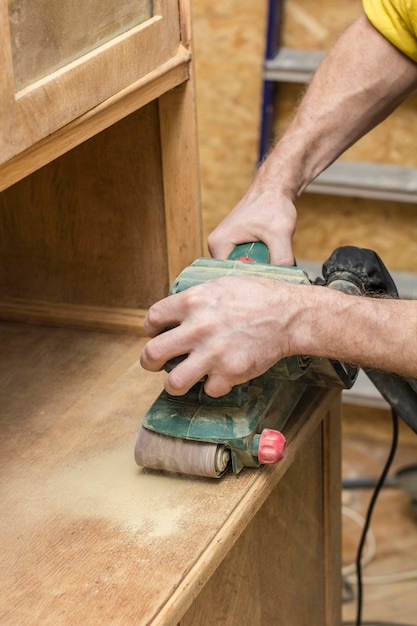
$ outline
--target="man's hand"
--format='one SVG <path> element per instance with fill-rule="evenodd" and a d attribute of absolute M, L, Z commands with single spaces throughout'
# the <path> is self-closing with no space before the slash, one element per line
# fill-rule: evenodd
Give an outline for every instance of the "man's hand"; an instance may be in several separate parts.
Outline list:
<path fill-rule="evenodd" d="M 166 390 L 173 395 L 182 395 L 200 379 L 206 377 L 205 390 L 209 395 L 219 396 L 228 392 L 231 387 L 261 374 L 283 357 L 298 354 L 333 358 L 367 367 L 384 369 L 417 378 L 417 310 L 415 302 L 366 298 L 345 295 L 326 288 L 253 277 L 226 277 L 205 283 L 169 297 L 151 307 L 144 328 L 152 338 L 142 353 L 141 364 L 151 371 L 161 370 L 168 360 L 181 355 L 189 355 L 167 375 Z M 210 254 L 225 259 L 237 244 L 261 240 L 269 247 L 272 264 L 293 265 L 292 241 L 296 221 L 295 200 L 316 177 L 353 143 L 387 116 L 417 88 L 417 64 L 398 50 L 362 15 L 340 38 L 318 69 L 288 129 L 260 168 L 247 194 L 209 238 Z"/>
<path fill-rule="evenodd" d="M 318 68 L 287 130 L 260 167 L 249 190 L 229 215 L 208 238 L 209 250 L 213 257 L 226 258 L 236 244 L 261 240 L 269 247 L 272 263 L 279 265 L 293 265 L 291 243 L 296 223 L 296 213 L 293 203 L 312 181 L 354 142 L 383 120 L 417 88 L 417 64 L 398 50 L 362 15 L 341 37 Z"/>
<path fill-rule="evenodd" d="M 151 306 L 145 321 L 145 331 L 153 338 L 146 345 L 141 356 L 141 365 L 151 371 L 160 371 L 167 361 L 177 356 L 189 355 L 168 374 L 165 385 L 167 392 L 173 395 L 183 395 L 197 382 L 207 376 L 205 390 L 207 394 L 216 397 L 226 394 L 234 386 L 262 374 L 283 357 L 294 353 L 290 338 L 296 334 L 290 331 L 302 304 L 302 297 L 297 295 L 302 286 L 276 280 L 250 276 L 240 277 L 233 276 L 211 280 L 171 296 Z"/>
<path fill-rule="evenodd" d="M 260 191 L 253 186 L 242 199 L 214 231 L 208 236 L 208 247 L 212 257 L 226 259 L 235 246 L 242 243 L 261 241 L 265 243 L 269 249 L 270 255 L 270 262 L 276 265 L 294 265 L 294 258 L 292 250 L 292 239 L 296 224 L 296 210 L 291 200 L 280 193 L 277 189 Z"/>
<path fill-rule="evenodd" d="M 279 280 L 254 276 L 228 276 L 207 282 L 170 296 L 151 307 L 145 321 L 145 331 L 152 337 L 141 354 L 141 366 L 151 371 L 160 371 L 167 361 L 177 356 L 188 355 L 167 376 L 165 387 L 169 394 L 184 395 L 195 383 L 206 377 L 205 391 L 214 398 L 224 395 L 234 386 L 261 375 L 282 358 L 298 354 L 336 359 L 368 368 L 386 370 L 417 379 L 417 309 L 415 301 L 347 295 L 326 287 L 289 283 Z"/>

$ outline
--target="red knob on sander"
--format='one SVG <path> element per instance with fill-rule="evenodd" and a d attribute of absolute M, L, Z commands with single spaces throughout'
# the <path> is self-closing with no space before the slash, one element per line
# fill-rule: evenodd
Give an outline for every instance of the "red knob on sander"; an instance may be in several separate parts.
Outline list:
<path fill-rule="evenodd" d="M 284 455 L 286 442 L 285 438 L 281 432 L 271 429 L 264 429 L 260 436 L 258 452 L 258 459 L 261 464 L 274 464 L 280 461 Z"/>

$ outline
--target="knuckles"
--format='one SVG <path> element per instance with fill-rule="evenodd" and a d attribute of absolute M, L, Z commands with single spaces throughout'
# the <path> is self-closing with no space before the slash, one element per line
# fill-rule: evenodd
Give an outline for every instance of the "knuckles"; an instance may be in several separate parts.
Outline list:
<path fill-rule="evenodd" d="M 161 316 L 159 310 L 160 310 L 159 303 L 156 303 L 149 308 L 147 314 L 145 318 L 144 327 L 145 332 L 150 336 L 154 336 L 156 334 L 160 331 L 161 323 Z"/>
<path fill-rule="evenodd" d="M 204 388 L 206 394 L 212 397 L 216 398 L 221 397 L 225 395 L 231 391 L 232 386 L 228 385 L 225 381 L 221 381 L 217 380 L 214 382 L 209 378 L 207 382 L 205 383 Z"/>
<path fill-rule="evenodd" d="M 161 368 L 164 364 L 163 360 L 163 356 L 164 352 L 156 339 L 153 339 L 148 342 L 143 349 L 140 358 L 140 362 L 142 366 L 146 369 L 154 370 L 156 371 Z"/>
<path fill-rule="evenodd" d="M 167 379 L 165 386 L 166 391 L 171 395 L 179 396 L 180 395 L 184 395 L 188 390 L 189 386 L 186 386 L 179 380 L 174 379 L 174 381 L 170 376 L 169 380 Z"/>

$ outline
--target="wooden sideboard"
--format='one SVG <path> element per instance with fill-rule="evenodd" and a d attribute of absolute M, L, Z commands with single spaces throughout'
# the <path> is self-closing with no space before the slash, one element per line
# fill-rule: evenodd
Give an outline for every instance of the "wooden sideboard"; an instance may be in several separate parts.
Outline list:
<path fill-rule="evenodd" d="M 10 29 L 13 11 L 17 12 L 23 25 L 25 12 L 33 4 L 45 12 L 57 4 L 51 0 L 1 0 L 3 7 L 0 24 L 5 71 L 0 79 L 7 82 L 0 89 L 0 190 L 0 318 L 62 324 L 83 327 L 141 331 L 144 311 L 151 303 L 165 295 L 171 280 L 201 253 L 200 189 L 189 5 L 187 1 L 159 0 L 153 3 L 152 17 L 17 91 L 12 54 L 14 29 Z M 121 4 L 136 6 L 132 0 L 124 0 Z M 59 3 L 58 15 L 68 3 Z"/>
<path fill-rule="evenodd" d="M 144 314 L 152 302 L 166 295 L 170 281 L 201 253 L 200 192 L 189 2 L 168 0 L 118 2 L 128 11 L 117 29 L 93 47 L 88 36 L 77 54 L 69 45 L 62 59 L 58 38 L 69 31 L 65 11 L 72 3 L 45 0 L 2 0 L 0 19 L 2 73 L 0 79 L 0 409 L 1 578 L 0 623 L 6 625 L 141 624 L 337 626 L 340 618 L 340 440 L 337 392 L 311 391 L 288 425 L 288 453 L 280 465 L 213 480 L 158 474 L 136 468 L 133 458 L 134 438 L 144 412 L 162 388 L 162 376 L 145 372 L 139 366 Z M 23 65 L 42 52 L 42 45 L 59 53 L 35 62 L 39 75 Z M 74 24 L 88 34 L 94 23 L 91 14 L 80 13 Z M 94 0 L 84 6 L 115 9 L 115 3 Z M 54 12 L 54 38 L 48 38 L 48 11 Z M 27 28 L 31 18 L 36 26 L 35 41 Z"/>

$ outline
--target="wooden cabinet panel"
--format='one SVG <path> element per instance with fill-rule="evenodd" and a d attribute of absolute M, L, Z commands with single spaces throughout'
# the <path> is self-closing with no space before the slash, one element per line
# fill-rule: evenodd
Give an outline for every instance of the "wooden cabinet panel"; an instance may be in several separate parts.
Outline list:
<path fill-rule="evenodd" d="M 324 571 L 324 506 L 322 485 L 323 467 L 322 431 L 319 427 L 311 438 L 309 444 L 295 460 L 285 477 L 272 492 L 257 514 L 204 587 L 190 609 L 180 621 L 179 626 L 210 626 L 217 623 L 226 626 L 322 626 L 326 624 L 326 613 L 324 577 L 319 573 Z"/>
<path fill-rule="evenodd" d="M 67 0 L 59 2 L 55 0 L 8 0 L 9 21 L 14 81 L 16 90 L 20 90 L 104 44 L 134 27 L 152 18 L 152 4 L 150 0 L 120 0 L 116 3 L 112 0 Z"/>
<path fill-rule="evenodd" d="M 24 179 L 0 194 L 0 259 L 0 289 L 3 299 L 21 299 L 104 307 L 146 308 L 157 299 L 165 296 L 168 290 L 165 223 L 164 187 L 160 165 L 161 155 L 158 103 L 153 102 Z"/>
<path fill-rule="evenodd" d="M 16 78 L 13 57 L 13 48 L 16 52 L 16 41 L 12 42 L 12 36 L 16 37 L 15 24 L 10 28 L 8 0 L 1 0 L 0 25 L 0 38 L 3 43 L 0 54 L 0 66 L 4 68 L 0 76 L 0 165 L 108 98 L 170 60 L 177 54 L 181 39 L 178 3 L 174 0 L 154 0 L 152 17 L 122 33 L 117 35 L 91 50 L 21 88 L 19 77 Z M 144 3 L 138 3 L 138 21 L 141 21 L 141 7 Z M 48 49 L 48 42 L 44 41 L 44 46 Z M 27 84 L 28 76 L 22 81 Z M 74 11 L 76 6 L 72 3 Z"/>
<path fill-rule="evenodd" d="M 33 135 L 14 117 L 15 105 L 23 92 L 18 93 L 12 107 L 3 106 L 4 117 L 0 119 L 0 135 L 11 122 L 30 147 L 0 165 L 0 319 L 143 333 L 143 317 L 151 304 L 167 294 L 170 283 L 182 269 L 201 254 L 201 223 L 194 87 L 189 46 L 191 38 L 189 6 L 175 1 L 153 3 L 163 16 L 143 22 L 139 54 L 128 53 L 130 66 L 142 72 L 148 63 L 173 50 L 175 55 L 128 86 L 32 145 Z M 89 80 L 79 84 L 81 98 L 92 98 L 91 85 L 97 78 L 93 67 L 87 66 L 88 53 L 80 58 L 79 69 Z M 170 24 L 172 37 L 164 38 L 162 48 L 152 39 L 152 48 L 145 46 L 151 23 Z M 41 124 L 54 115 L 56 102 L 52 99 L 44 109 Z M 27 110 L 33 124 L 38 122 L 32 111 L 32 102 Z M 7 154 L 0 142 L 0 160 L 7 160 Z M 112 40 L 108 49 L 111 59 L 116 57 Z M 7 104 L 7 97 L 0 91 L 0 106 Z M 5 44 L 1 49 L 4 59 L 11 52 Z M 79 0 L 66 0 L 65 5 L 73 5 Z M 36 0 L 45 6 L 50 0 Z"/>
<path fill-rule="evenodd" d="M 193 84 L 190 79 L 173 89 L 6 189 L 0 195 L 0 318 L 42 323 L 142 332 L 144 314 L 150 305 L 167 294 L 169 285 L 183 268 L 201 255 L 201 217 L 199 211 L 199 184 Z"/>

